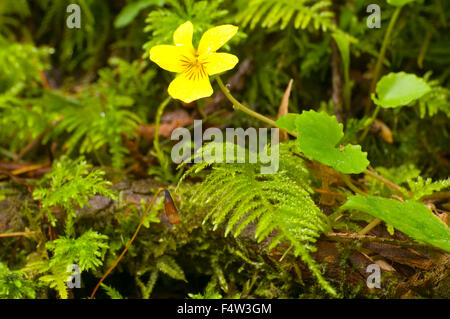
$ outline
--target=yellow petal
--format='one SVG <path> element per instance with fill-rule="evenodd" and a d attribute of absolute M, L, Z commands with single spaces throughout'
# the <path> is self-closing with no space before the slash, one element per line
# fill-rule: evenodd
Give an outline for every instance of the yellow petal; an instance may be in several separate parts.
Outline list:
<path fill-rule="evenodd" d="M 188 47 L 190 49 L 194 50 L 192 43 L 193 33 L 193 24 L 189 21 L 188 21 L 183 24 L 180 25 L 175 31 L 173 35 L 173 40 L 175 45 L 179 46 L 180 45 L 184 45 Z"/>
<path fill-rule="evenodd" d="M 216 51 L 226 43 L 230 39 L 236 34 L 238 30 L 238 26 L 228 25 L 222 25 L 220 26 L 214 27 L 206 31 L 203 35 L 200 41 L 198 49 L 198 54 L 203 54 Z"/>
<path fill-rule="evenodd" d="M 232 69 L 239 62 L 238 57 L 232 54 L 224 53 L 217 53 L 213 53 L 205 54 L 199 56 L 199 60 L 202 64 L 208 74 L 209 75 L 213 75 Z"/>
<path fill-rule="evenodd" d="M 193 58 L 192 54 L 185 46 L 163 45 L 158 45 L 151 48 L 150 53 L 150 60 L 154 62 L 164 69 L 173 72 L 180 73 L 185 71 L 188 64 Z"/>
<path fill-rule="evenodd" d="M 168 90 L 169 95 L 174 99 L 178 99 L 187 103 L 197 100 L 201 98 L 211 96 L 213 92 L 208 76 L 203 73 L 203 76 L 192 77 L 187 73 L 182 73 L 175 78 L 170 84 Z"/>

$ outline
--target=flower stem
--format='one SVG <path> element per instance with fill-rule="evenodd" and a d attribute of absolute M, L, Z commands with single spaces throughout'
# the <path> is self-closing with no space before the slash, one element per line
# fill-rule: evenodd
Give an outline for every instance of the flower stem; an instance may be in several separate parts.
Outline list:
<path fill-rule="evenodd" d="M 269 118 L 248 108 L 242 104 L 233 97 L 228 89 L 224 84 L 219 76 L 217 76 L 216 79 L 218 83 L 220 88 L 229 101 L 233 104 L 234 109 L 237 109 L 244 112 L 253 117 L 262 121 L 271 126 L 273 126 L 281 129 L 286 131 L 291 135 L 295 136 L 299 135 L 295 132 L 291 132 L 279 127 L 276 123 L 276 122 Z"/>
<path fill-rule="evenodd" d="M 369 118 L 365 124 L 365 128 L 360 138 L 359 142 L 361 142 L 364 140 L 368 133 L 370 129 L 372 124 L 375 120 L 381 108 L 378 104 L 374 112 L 370 118 Z"/>

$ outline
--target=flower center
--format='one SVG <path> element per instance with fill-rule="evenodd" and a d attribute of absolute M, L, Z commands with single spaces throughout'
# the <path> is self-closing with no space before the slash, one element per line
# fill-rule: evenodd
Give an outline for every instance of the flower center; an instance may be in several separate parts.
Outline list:
<path fill-rule="evenodd" d="M 190 57 L 183 56 L 182 61 L 181 59 L 182 64 L 185 68 L 184 72 L 189 80 L 199 80 L 207 76 L 203 63 L 199 61 L 199 56 L 200 55 L 196 54 L 194 56 Z"/>

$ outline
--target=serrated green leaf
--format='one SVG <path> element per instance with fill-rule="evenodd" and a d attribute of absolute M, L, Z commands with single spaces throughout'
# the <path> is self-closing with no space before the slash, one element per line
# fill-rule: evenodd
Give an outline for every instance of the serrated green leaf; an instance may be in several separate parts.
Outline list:
<path fill-rule="evenodd" d="M 336 117 L 323 113 L 319 113 L 312 110 L 302 112 L 302 114 L 288 114 L 277 121 L 277 126 L 288 129 L 292 129 L 293 118 L 295 117 L 295 131 L 298 132 L 298 141 L 300 149 L 307 157 L 314 159 L 339 171 L 346 174 L 356 173 L 360 173 L 366 169 L 369 164 L 367 157 L 367 153 L 361 151 L 361 146 L 349 144 L 345 146 L 338 144 L 343 137 L 343 125 L 337 122 Z"/>
<path fill-rule="evenodd" d="M 112 299 L 124 299 L 124 297 L 115 289 L 114 288 L 107 285 L 103 283 L 102 282 L 101 286 L 105 291 L 106 294 Z"/>
<path fill-rule="evenodd" d="M 341 209 L 352 209 L 364 212 L 381 219 L 396 229 L 419 241 L 421 241 L 440 248 L 450 253 L 450 229 L 434 215 L 431 212 L 424 204 L 413 200 L 409 200 L 402 202 L 393 199 L 389 199 L 371 196 L 354 195 L 350 197 Z"/>
<path fill-rule="evenodd" d="M 404 5 L 415 1 L 417 0 L 387 0 L 388 4 L 398 7 L 404 6 Z"/>
<path fill-rule="evenodd" d="M 376 96 L 372 94 L 372 100 L 378 105 L 385 108 L 393 108 L 406 105 L 428 93 L 431 89 L 429 85 L 422 79 L 413 74 L 410 74 L 403 72 L 391 73 L 381 78 L 376 87 Z"/>

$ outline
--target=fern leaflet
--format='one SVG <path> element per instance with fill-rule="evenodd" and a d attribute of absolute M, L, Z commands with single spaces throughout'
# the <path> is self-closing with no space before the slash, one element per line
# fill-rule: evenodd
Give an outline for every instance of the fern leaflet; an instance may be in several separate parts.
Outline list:
<path fill-rule="evenodd" d="M 334 13 L 330 11 L 331 1 L 325 0 L 314 1 L 310 0 L 251 0 L 246 9 L 241 12 L 236 19 L 244 26 L 248 26 L 252 29 L 259 25 L 265 28 L 269 28 L 279 24 L 280 29 L 285 29 L 292 20 L 295 28 L 305 29 L 312 23 L 314 29 L 321 29 L 324 31 L 335 28 L 332 20 Z"/>

